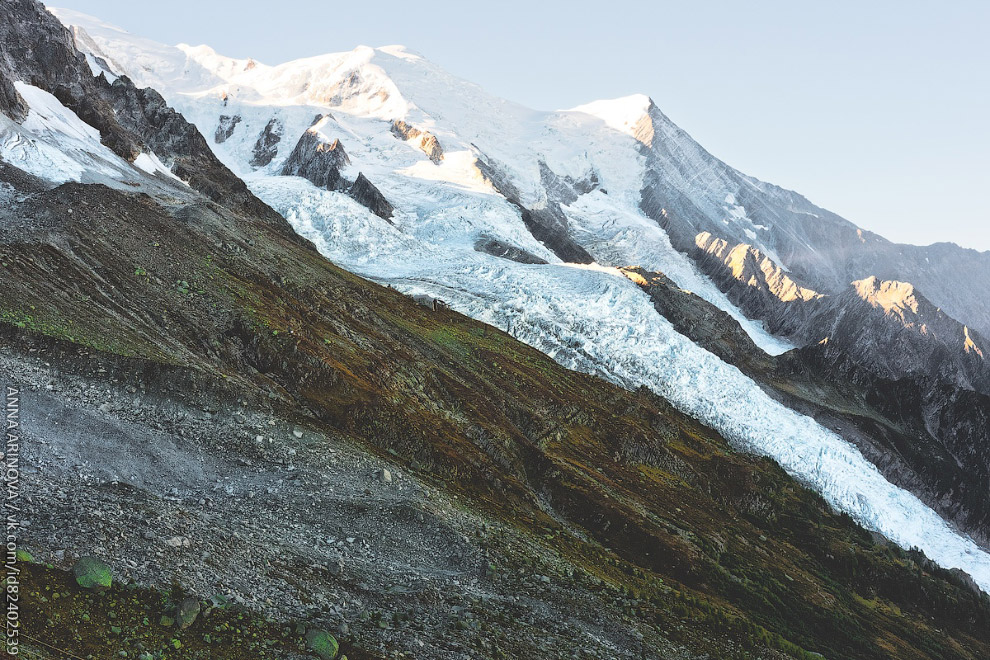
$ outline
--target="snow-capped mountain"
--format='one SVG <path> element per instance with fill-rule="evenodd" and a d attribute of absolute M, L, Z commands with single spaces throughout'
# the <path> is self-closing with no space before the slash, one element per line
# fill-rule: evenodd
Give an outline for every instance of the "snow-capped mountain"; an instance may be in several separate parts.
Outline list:
<path fill-rule="evenodd" d="M 828 293 L 849 283 L 856 268 L 904 272 L 919 284 L 932 282 L 928 296 L 975 327 L 990 327 L 990 310 L 958 284 L 990 268 L 988 257 L 957 249 L 962 258 L 919 267 L 924 249 L 892 245 L 792 193 L 747 177 L 714 158 L 666 118 L 646 95 L 599 102 L 566 111 L 537 112 L 489 95 L 403 47 L 366 48 L 273 66 L 223 57 L 207 47 L 162 46 L 75 12 L 57 10 L 96 74 L 155 88 L 205 135 L 216 156 L 331 260 L 352 271 L 405 292 L 441 298 L 459 311 L 504 329 L 570 367 L 634 388 L 645 385 L 723 434 L 740 448 L 775 457 L 789 472 L 820 491 L 831 504 L 906 547 L 918 546 L 945 566 L 964 568 L 985 588 L 990 588 L 990 555 L 956 532 L 915 496 L 893 485 L 844 438 L 769 397 L 748 377 L 677 332 L 639 288 L 615 267 L 635 265 L 659 272 L 732 316 L 765 352 L 776 355 L 792 347 L 743 314 L 687 255 L 701 232 L 752 245 L 784 268 Z"/>

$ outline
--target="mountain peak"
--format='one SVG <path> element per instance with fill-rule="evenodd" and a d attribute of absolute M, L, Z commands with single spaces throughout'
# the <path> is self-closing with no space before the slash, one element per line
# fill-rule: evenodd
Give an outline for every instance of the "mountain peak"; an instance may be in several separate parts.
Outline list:
<path fill-rule="evenodd" d="M 645 144 L 652 139 L 652 128 L 645 130 L 647 124 L 651 124 L 651 115 L 656 106 L 652 98 L 644 94 L 636 94 L 628 96 L 612 99 L 596 101 L 573 108 L 573 111 L 586 113 L 602 120 L 610 127 L 621 132 L 631 135 Z"/>
<path fill-rule="evenodd" d="M 403 59 L 411 60 L 422 60 L 426 58 L 422 54 L 410 49 L 403 45 L 394 44 L 378 47 L 375 50 Z"/>

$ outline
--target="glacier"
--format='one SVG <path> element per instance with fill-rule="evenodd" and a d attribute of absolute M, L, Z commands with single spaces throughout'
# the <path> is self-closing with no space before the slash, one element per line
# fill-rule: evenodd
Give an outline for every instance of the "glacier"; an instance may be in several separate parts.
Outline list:
<path fill-rule="evenodd" d="M 458 311 L 505 330 L 568 367 L 600 376 L 625 387 L 646 386 L 720 433 L 739 450 L 769 456 L 800 481 L 822 494 L 831 505 L 906 548 L 917 547 L 942 566 L 964 570 L 990 593 L 990 555 L 911 494 L 891 484 L 854 446 L 814 421 L 777 403 L 741 372 L 677 333 L 642 291 L 614 267 L 636 265 L 666 273 L 674 282 L 731 314 L 762 349 L 775 355 L 791 348 L 748 319 L 672 245 L 665 231 L 639 208 L 646 159 L 635 128 L 652 101 L 640 95 L 565 111 L 539 112 L 490 96 L 477 86 L 449 75 L 417 54 L 400 47 L 366 48 L 271 67 L 254 61 L 225 58 L 206 47 L 163 47 L 75 12 L 53 11 L 75 30 L 78 46 L 119 73 L 156 89 L 202 131 L 221 160 L 245 180 L 254 193 L 278 211 L 327 258 L 349 270 L 409 294 L 427 294 L 444 300 Z M 314 117 L 330 113 L 319 129 L 328 140 L 340 139 L 352 162 L 342 173 L 352 180 L 361 171 L 397 209 L 391 223 L 379 218 L 345 194 L 319 189 L 303 178 L 278 176 L 280 167 Z M 572 181 L 594 177 L 599 184 L 561 205 L 573 238 L 596 259 L 592 265 L 566 264 L 530 234 L 516 207 L 487 180 L 477 165 L 480 158 L 497 165 L 529 208 L 545 207 L 550 201 L 541 177 L 541 165 Z M 402 120 L 435 134 L 446 152 L 442 162 L 434 163 L 412 143 L 395 138 L 389 129 L 393 120 Z M 708 195 L 725 219 L 755 234 L 763 230 L 713 177 Z M 284 135 L 273 161 L 261 167 L 251 166 L 252 148 L 260 132 L 274 120 Z M 547 264 L 521 264 L 474 250 L 480 238 L 494 238 L 536 255 Z M 229 138 L 220 142 L 211 139 L 224 116 L 240 118 Z M 683 132 L 671 131 L 672 150 L 698 151 Z"/>
<path fill-rule="evenodd" d="M 772 457 L 793 477 L 820 493 L 830 505 L 905 548 L 919 548 L 941 566 L 966 570 L 984 590 L 990 592 L 990 554 L 951 527 L 913 494 L 890 483 L 853 445 L 811 419 L 775 402 L 751 379 L 675 331 L 669 321 L 656 313 L 648 295 L 615 268 L 566 264 L 526 265 L 481 255 L 445 256 L 434 253 L 392 229 L 384 240 L 368 246 L 367 235 L 377 235 L 374 227 L 347 214 L 371 216 L 352 200 L 319 204 L 321 196 L 343 197 L 335 193 L 322 193 L 301 201 L 298 195 L 305 182 L 258 180 L 251 188 L 288 218 L 298 232 L 313 241 L 324 256 L 350 270 L 410 294 L 427 294 L 445 300 L 456 310 L 504 330 L 570 368 L 597 375 L 630 389 L 644 385 L 723 435 L 739 450 Z"/>

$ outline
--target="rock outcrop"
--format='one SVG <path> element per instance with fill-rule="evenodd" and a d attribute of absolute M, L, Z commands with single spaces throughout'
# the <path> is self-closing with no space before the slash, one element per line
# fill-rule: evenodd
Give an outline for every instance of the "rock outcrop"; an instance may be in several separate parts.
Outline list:
<path fill-rule="evenodd" d="M 436 136 L 428 131 L 421 130 L 401 120 L 394 120 L 391 127 L 391 132 L 400 139 L 412 142 L 428 156 L 434 163 L 439 164 L 444 158 L 444 152 Z"/>
<path fill-rule="evenodd" d="M 338 139 L 329 140 L 322 135 L 317 128 L 313 127 L 304 132 L 279 173 L 285 176 L 302 176 L 317 186 L 329 190 L 339 190 L 344 182 L 340 170 L 350 162 L 343 146 Z"/>
<path fill-rule="evenodd" d="M 714 236 L 707 231 L 696 235 L 694 258 L 720 289 L 751 318 L 760 319 L 771 333 L 801 342 L 805 341 L 804 332 L 809 318 L 818 306 L 814 302 L 824 299 L 824 295 L 800 284 L 769 257 L 749 244 L 730 245 L 726 240 Z"/>
<path fill-rule="evenodd" d="M 228 115 L 221 115 L 219 119 L 219 123 L 214 136 L 215 143 L 220 144 L 224 142 L 231 137 L 238 123 L 242 122 L 239 115 L 232 116 Z"/>
<path fill-rule="evenodd" d="M 527 251 L 494 238 L 484 237 L 477 240 L 474 246 L 475 250 L 499 257 L 525 264 L 546 264 L 546 261 Z"/>
<path fill-rule="evenodd" d="M 255 167 L 263 167 L 271 163 L 278 151 L 278 145 L 281 140 L 284 128 L 282 122 L 276 117 L 272 117 L 260 134 L 253 148 L 251 165 Z"/>
<path fill-rule="evenodd" d="M 521 196 L 518 190 L 501 169 L 484 158 L 480 156 L 476 159 L 476 166 L 483 177 L 498 192 L 519 209 L 522 221 L 533 236 L 559 257 L 563 261 L 573 263 L 590 263 L 594 261 L 591 255 L 570 236 L 567 219 L 558 202 L 549 200 L 541 206 L 526 206 L 521 201 Z"/>
<path fill-rule="evenodd" d="M 366 178 L 363 173 L 359 173 L 355 181 L 351 186 L 348 192 L 353 199 L 367 208 L 373 213 L 383 219 L 387 220 L 391 220 L 394 210 L 392 205 L 379 190 L 379 189 Z"/>

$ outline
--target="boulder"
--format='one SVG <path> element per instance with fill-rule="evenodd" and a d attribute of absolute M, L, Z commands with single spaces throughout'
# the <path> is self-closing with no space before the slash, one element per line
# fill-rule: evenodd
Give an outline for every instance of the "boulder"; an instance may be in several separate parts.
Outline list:
<path fill-rule="evenodd" d="M 322 660 L 334 660 L 339 650 L 339 645 L 336 639 L 328 632 L 318 629 L 310 629 L 305 636 L 306 645 L 312 651 Z"/>
<path fill-rule="evenodd" d="M 201 611 L 201 605 L 198 599 L 190 597 L 182 600 L 179 604 L 176 611 L 176 623 L 180 629 L 184 629 L 188 628 L 195 622 Z"/>
<path fill-rule="evenodd" d="M 73 566 L 73 573 L 77 583 L 83 588 L 98 591 L 106 591 L 110 589 L 112 582 L 111 570 L 108 564 L 94 557 L 83 557 Z"/>

